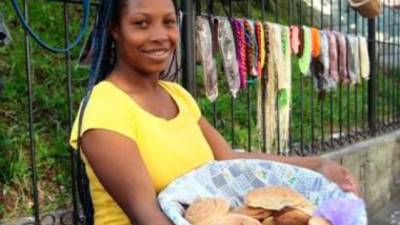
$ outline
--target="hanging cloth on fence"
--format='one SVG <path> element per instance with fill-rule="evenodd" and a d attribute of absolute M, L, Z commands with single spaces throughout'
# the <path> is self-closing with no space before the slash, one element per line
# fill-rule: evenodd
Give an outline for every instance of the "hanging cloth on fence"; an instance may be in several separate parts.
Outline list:
<path fill-rule="evenodd" d="M 349 83 L 349 77 L 347 69 L 347 65 L 348 61 L 347 60 L 347 54 L 346 37 L 345 35 L 339 32 L 334 32 L 336 39 L 338 51 L 338 61 L 339 59 L 338 66 L 339 79 L 342 83 L 346 84 Z"/>
<path fill-rule="evenodd" d="M 311 62 L 312 54 L 312 41 L 311 30 L 309 27 L 303 26 L 303 50 L 302 55 L 298 60 L 300 72 L 304 75 L 309 75 L 310 66 Z"/>
<path fill-rule="evenodd" d="M 11 35 L 6 25 L 5 20 L 2 14 L 0 14 L 0 47 L 4 46 L 10 43 L 11 39 Z"/>
<path fill-rule="evenodd" d="M 347 38 L 348 58 L 348 71 L 350 80 L 352 84 L 356 84 L 360 82 L 360 67 L 359 44 L 358 40 L 359 40 L 356 36 L 350 35 L 348 35 Z"/>
<path fill-rule="evenodd" d="M 256 21 L 255 25 L 256 31 L 256 35 L 258 48 L 257 67 L 257 72 L 260 78 L 262 75 L 262 73 L 265 63 L 266 52 L 265 47 L 265 37 L 263 25 L 260 21 Z"/>
<path fill-rule="evenodd" d="M 230 91 L 233 97 L 236 98 L 237 94 L 240 89 L 240 79 L 238 63 L 237 62 L 236 49 L 230 21 L 226 18 L 218 17 L 218 36 L 219 48 L 222 54 L 223 58 L 223 62 L 224 68 L 227 78 Z"/>
<path fill-rule="evenodd" d="M 279 121 L 279 137 L 280 145 L 279 153 L 285 155 L 289 155 L 289 143 L 290 121 L 291 97 L 291 57 L 290 36 L 290 32 L 289 27 L 285 26 L 281 26 L 281 36 L 283 63 L 283 69 L 282 74 L 278 74 L 278 99 Z"/>
<path fill-rule="evenodd" d="M 211 102 L 214 102 L 218 96 L 217 74 L 215 61 L 213 57 L 212 50 L 212 38 L 210 24 L 206 17 L 200 16 L 196 18 L 196 40 L 197 50 L 200 51 L 202 66 L 203 64 L 203 76 L 206 95 Z"/>
<path fill-rule="evenodd" d="M 300 51 L 301 40 L 300 37 L 300 27 L 292 25 L 291 27 L 290 25 L 290 40 L 292 53 L 296 55 L 299 55 Z"/>
<path fill-rule="evenodd" d="M 327 32 L 329 44 L 329 57 L 330 61 L 329 72 L 329 78 L 332 83 L 332 86 L 335 88 L 339 80 L 338 61 L 338 54 L 337 41 L 336 37 L 334 33 L 329 31 Z"/>
<path fill-rule="evenodd" d="M 329 72 L 330 64 L 330 53 L 328 35 L 326 32 L 321 31 L 320 34 L 320 44 L 321 48 L 320 55 L 319 57 L 313 60 L 313 74 L 315 82 L 314 82 L 316 90 L 319 92 L 328 91 L 332 88 L 332 84 L 331 80 L 329 76 L 330 70 Z"/>
<path fill-rule="evenodd" d="M 242 20 L 238 19 L 233 19 L 232 21 L 236 46 L 237 60 L 239 67 L 239 69 L 241 89 L 246 89 L 247 85 L 247 65 L 246 48 L 245 33 L 243 24 Z"/>
<path fill-rule="evenodd" d="M 370 62 L 368 48 L 368 43 L 367 38 L 363 37 L 359 37 L 359 41 L 360 59 L 360 63 L 361 77 L 368 80 L 370 75 Z"/>
<path fill-rule="evenodd" d="M 247 74 L 250 75 L 257 76 L 257 72 L 255 66 L 254 67 L 255 57 L 256 47 L 254 42 L 255 38 L 254 29 L 251 21 L 249 20 L 244 19 L 243 21 L 245 32 L 246 47 L 247 63 Z"/>
<path fill-rule="evenodd" d="M 260 123 L 259 128 L 265 125 L 266 132 L 265 132 L 266 148 L 269 152 L 273 152 L 276 153 L 277 141 L 277 129 L 278 117 L 277 113 L 278 88 L 278 78 L 282 73 L 284 65 L 282 48 L 281 31 L 281 25 L 265 22 L 264 24 L 264 28 L 266 36 L 266 42 L 268 42 L 267 59 L 267 75 L 266 79 L 261 79 L 261 82 L 267 82 L 263 84 L 266 88 L 266 91 L 262 92 L 259 87 L 258 96 L 258 120 Z M 262 123 L 262 114 L 264 110 L 265 120 L 263 125 Z M 261 102 L 264 97 L 265 102 Z"/>
<path fill-rule="evenodd" d="M 312 29 L 311 27 L 312 41 L 312 57 L 314 58 L 318 58 L 320 55 L 320 33 L 318 29 L 313 27 Z"/>

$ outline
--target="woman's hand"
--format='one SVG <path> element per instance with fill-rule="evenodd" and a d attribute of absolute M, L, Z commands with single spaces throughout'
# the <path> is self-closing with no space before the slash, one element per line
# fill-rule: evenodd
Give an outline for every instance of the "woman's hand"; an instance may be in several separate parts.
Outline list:
<path fill-rule="evenodd" d="M 336 183 L 345 191 L 349 191 L 354 193 L 359 196 L 359 188 L 357 180 L 354 177 L 348 170 L 336 162 L 330 159 L 325 158 L 321 158 L 321 165 L 318 171 L 319 172 L 327 178 L 332 181 Z"/>

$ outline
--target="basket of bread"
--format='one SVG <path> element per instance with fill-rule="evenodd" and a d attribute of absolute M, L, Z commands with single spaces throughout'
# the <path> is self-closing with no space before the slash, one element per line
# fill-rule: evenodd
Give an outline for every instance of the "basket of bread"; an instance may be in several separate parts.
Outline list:
<path fill-rule="evenodd" d="M 215 161 L 201 167 L 177 179 L 167 186 L 158 196 L 161 208 L 174 224 L 179 225 L 367 225 L 366 211 L 363 201 L 351 193 L 343 192 L 336 184 L 331 182 L 318 173 L 302 168 L 280 163 L 262 160 L 231 160 L 229 161 Z"/>
<path fill-rule="evenodd" d="M 379 15 L 382 10 L 383 4 L 382 0 L 348 0 L 350 6 L 357 11 L 364 17 L 369 18 L 373 18 Z"/>

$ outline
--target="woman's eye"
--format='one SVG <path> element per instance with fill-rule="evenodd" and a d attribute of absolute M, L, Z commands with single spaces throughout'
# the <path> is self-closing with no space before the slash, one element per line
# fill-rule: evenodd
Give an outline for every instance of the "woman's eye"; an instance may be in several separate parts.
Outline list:
<path fill-rule="evenodd" d="M 166 25 L 173 26 L 177 24 L 177 21 L 172 19 L 170 20 L 166 20 L 165 23 Z"/>
<path fill-rule="evenodd" d="M 148 23 L 145 21 L 138 21 L 133 24 L 138 27 L 143 28 L 147 27 Z"/>

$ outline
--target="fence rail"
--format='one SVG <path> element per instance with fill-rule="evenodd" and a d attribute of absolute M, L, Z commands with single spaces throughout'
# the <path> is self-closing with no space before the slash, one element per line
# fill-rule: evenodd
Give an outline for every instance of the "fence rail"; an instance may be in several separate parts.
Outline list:
<path fill-rule="evenodd" d="M 345 0 L 232 0 L 208 1 L 196 0 L 181 0 L 180 7 L 183 14 L 182 32 L 183 58 L 182 56 L 183 74 L 182 83 L 198 100 L 206 117 L 221 131 L 234 148 L 241 148 L 249 151 L 258 150 L 265 152 L 273 150 L 267 148 L 265 127 L 257 128 L 257 83 L 248 85 L 247 89 L 240 92 L 238 97 L 234 98 L 229 94 L 222 70 L 219 69 L 220 95 L 215 103 L 210 103 L 204 96 L 201 84 L 201 66 L 195 63 L 195 19 L 198 15 L 242 17 L 288 25 L 305 25 L 323 30 L 328 30 L 367 37 L 371 75 L 369 80 L 363 80 L 355 85 L 340 83 L 335 90 L 323 93 L 315 91 L 315 81 L 313 76 L 304 76 L 298 73 L 293 73 L 292 81 L 293 99 L 291 109 L 289 146 L 290 154 L 306 155 L 323 153 L 383 133 L 399 128 L 399 93 L 400 31 L 400 14 L 396 9 L 385 6 L 381 17 L 367 20 L 351 9 Z M 31 174 L 33 199 L 33 214 L 36 220 L 25 224 L 40 224 L 43 219 L 52 218 L 53 224 L 57 224 L 54 215 L 41 215 L 36 167 L 36 149 L 33 111 L 38 106 L 32 104 L 32 58 L 30 38 L 25 34 L 26 68 L 26 79 L 29 119 Z M 76 173 L 71 169 L 73 211 L 62 215 L 61 224 L 72 223 L 77 224 L 82 222 L 77 195 Z M 68 110 L 68 125 L 72 124 L 74 114 L 72 96 L 72 66 L 71 53 L 67 52 L 64 59 L 67 80 L 66 87 Z M 65 43 L 69 43 L 69 26 L 70 20 L 69 5 L 81 4 L 80 0 L 54 0 L 50 1 L 63 3 L 65 37 Z M 24 0 L 25 18 L 29 19 L 28 0 Z M 71 153 L 71 168 L 77 168 Z M 98 2 L 92 2 L 93 9 L 97 8 Z M 280 149 L 279 134 L 276 148 Z M 66 218 L 73 215 L 73 223 Z M 279 129 L 279 120 L 277 120 L 277 129 Z M 222 65 L 218 62 L 218 68 Z"/>

